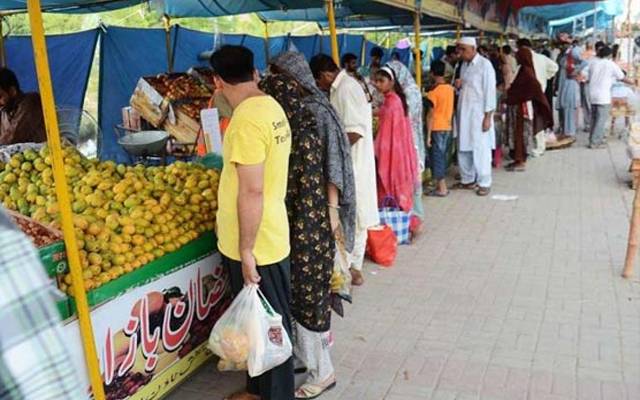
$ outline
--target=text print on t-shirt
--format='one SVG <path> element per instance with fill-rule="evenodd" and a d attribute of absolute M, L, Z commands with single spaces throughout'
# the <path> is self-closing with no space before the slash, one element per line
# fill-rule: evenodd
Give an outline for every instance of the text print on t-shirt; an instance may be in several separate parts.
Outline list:
<path fill-rule="evenodd" d="M 291 135 L 291 130 L 287 129 L 286 133 L 282 135 L 276 135 L 275 138 L 277 144 L 280 144 L 285 143 L 290 139 Z M 286 119 L 278 122 L 272 122 L 272 124 L 274 131 L 277 131 L 288 126 L 288 122 Z"/>

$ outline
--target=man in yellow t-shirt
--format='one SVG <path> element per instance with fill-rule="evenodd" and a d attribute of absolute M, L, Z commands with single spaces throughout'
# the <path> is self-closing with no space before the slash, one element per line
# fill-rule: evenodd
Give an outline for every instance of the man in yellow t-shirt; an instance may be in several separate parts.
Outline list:
<path fill-rule="evenodd" d="M 224 163 L 220 183 L 218 198 L 218 246 L 229 275 L 233 293 L 238 294 L 244 285 L 257 284 L 275 311 L 282 316 L 283 325 L 291 338 L 291 318 L 289 306 L 290 301 L 289 230 L 285 201 L 291 140 L 291 132 L 286 114 L 275 100 L 258 89 L 252 52 L 243 46 L 223 46 L 211 56 L 211 64 L 214 70 L 215 83 L 234 111 L 224 137 L 223 150 Z M 247 379 L 247 391 L 230 396 L 229 400 L 294 400 L 294 379 L 293 362 L 291 357 L 287 362 L 257 377 Z"/>

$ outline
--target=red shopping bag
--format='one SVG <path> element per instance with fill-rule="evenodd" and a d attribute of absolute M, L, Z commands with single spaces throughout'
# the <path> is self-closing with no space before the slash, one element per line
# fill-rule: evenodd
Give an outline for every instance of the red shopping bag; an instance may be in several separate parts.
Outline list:
<path fill-rule="evenodd" d="M 368 229 L 368 234 L 366 250 L 367 256 L 374 262 L 379 265 L 389 267 L 393 265 L 396 257 L 398 244 L 396 236 L 392 228 L 388 225 L 382 225 Z"/>

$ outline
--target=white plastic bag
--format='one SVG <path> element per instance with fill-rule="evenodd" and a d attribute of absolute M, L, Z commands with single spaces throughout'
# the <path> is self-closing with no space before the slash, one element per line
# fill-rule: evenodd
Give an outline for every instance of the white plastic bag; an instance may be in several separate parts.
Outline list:
<path fill-rule="evenodd" d="M 244 286 L 229 308 L 216 323 L 211 333 L 209 341 L 209 348 L 217 355 L 221 357 L 218 366 L 220 370 L 238 370 L 247 369 L 251 377 L 258 376 L 271 369 L 280 365 L 289 359 L 292 354 L 292 347 L 290 339 L 282 323 L 282 317 L 276 313 L 256 285 Z"/>

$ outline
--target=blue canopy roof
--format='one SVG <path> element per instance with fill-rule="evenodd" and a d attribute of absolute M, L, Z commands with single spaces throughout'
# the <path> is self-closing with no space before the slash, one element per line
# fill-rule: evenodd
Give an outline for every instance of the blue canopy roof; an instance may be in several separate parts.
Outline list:
<path fill-rule="evenodd" d="M 585 18 L 587 27 L 593 27 L 596 21 L 596 28 L 609 26 L 612 18 L 623 13 L 623 3 L 619 0 L 607 0 L 595 2 L 580 2 L 555 5 L 532 7 L 525 7 L 520 10 L 519 17 L 520 28 L 526 31 L 534 32 L 532 31 L 545 32 L 551 34 L 558 32 L 563 32 L 572 33 L 573 21 Z M 597 13 L 597 18 L 593 18 L 593 13 Z"/>
<path fill-rule="evenodd" d="M 43 11 L 52 12 L 85 13 L 92 13 L 116 10 L 116 9 L 128 7 L 145 2 L 145 0 L 41 0 L 41 6 Z M 0 3 L 0 13 L 23 12 L 27 9 L 27 0 L 2 0 Z"/>
<path fill-rule="evenodd" d="M 323 7 L 324 1 L 320 0 L 153 0 L 165 14 L 174 17 L 209 17 L 231 15 L 272 10 L 287 10 Z"/>
<path fill-rule="evenodd" d="M 339 27 L 346 28 L 388 27 L 409 26 L 413 26 L 413 14 L 408 11 L 379 3 L 370 3 L 366 5 L 358 4 L 351 6 L 341 6 L 336 8 L 336 22 Z M 272 11 L 259 13 L 260 17 L 266 21 L 311 21 L 316 22 L 324 28 L 328 27 L 328 20 L 325 8 L 315 8 L 311 9 L 282 11 Z M 430 16 L 422 14 L 421 19 L 421 26 L 437 26 L 442 28 L 455 27 L 453 22 L 440 18 Z"/>
<path fill-rule="evenodd" d="M 50 12 L 87 13 L 109 11 L 149 2 L 161 12 L 174 17 L 209 17 L 230 15 L 273 10 L 284 10 L 320 7 L 325 3 L 321 0 L 41 0 L 42 10 Z M 27 0 L 1 0 L 0 5 L 0 12 L 22 12 L 27 9 Z"/>
<path fill-rule="evenodd" d="M 618 0 L 597 1 L 594 8 L 594 2 L 587 2 L 569 3 L 557 5 L 553 5 L 534 7 L 526 7 L 520 10 L 520 15 L 532 15 L 543 19 L 546 21 L 551 21 L 579 15 L 597 9 L 600 11 L 613 16 L 622 14 L 623 10 L 622 2 Z"/>

